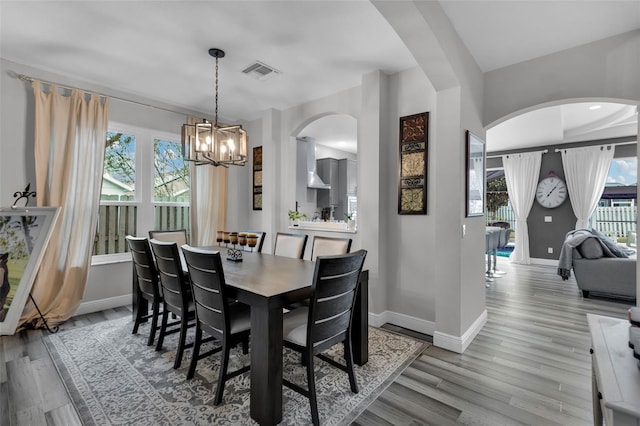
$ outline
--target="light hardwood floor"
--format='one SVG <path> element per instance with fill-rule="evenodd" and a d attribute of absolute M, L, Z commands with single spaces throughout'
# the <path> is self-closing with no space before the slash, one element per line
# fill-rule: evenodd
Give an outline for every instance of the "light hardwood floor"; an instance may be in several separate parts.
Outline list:
<path fill-rule="evenodd" d="M 562 282 L 553 267 L 512 265 L 500 258 L 498 266 L 509 274 L 497 280 L 486 290 L 487 298 L 488 322 L 463 355 L 456 354 L 431 346 L 354 422 L 359 425 L 446 425 L 450 424 L 497 425 L 592 425 L 591 392 L 590 342 L 585 313 L 589 312 L 623 318 L 631 302 L 618 302 L 601 299 L 583 299 L 573 280 Z M 0 425 L 76 425 L 80 422 L 41 340 L 44 331 L 36 330 L 0 338 Z M 62 326 L 62 330 L 129 315 L 130 308 L 124 307 L 72 318 Z M 387 325 L 384 327 L 430 341 L 430 337 Z"/>
<path fill-rule="evenodd" d="M 583 299 L 573 277 L 565 282 L 557 275 L 555 267 L 510 265 L 505 259 L 498 259 L 498 267 L 508 274 L 496 280 L 486 292 L 488 322 L 463 354 L 456 354 L 431 346 L 357 419 L 358 425 L 438 425 L 461 424 L 494 426 L 501 425 L 592 425 L 590 337 L 585 313 L 593 313 L 625 319 L 631 301 L 624 302 L 601 299 Z"/>

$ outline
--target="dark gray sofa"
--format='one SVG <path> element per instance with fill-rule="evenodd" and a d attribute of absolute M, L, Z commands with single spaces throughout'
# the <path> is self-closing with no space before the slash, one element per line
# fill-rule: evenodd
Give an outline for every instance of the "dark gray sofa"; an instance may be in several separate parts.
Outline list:
<path fill-rule="evenodd" d="M 586 239 L 572 250 L 572 266 L 577 284 L 585 297 L 589 297 L 591 292 L 613 297 L 636 298 L 636 257 L 616 257 L 603 245 L 601 240 L 595 237 Z"/>
<path fill-rule="evenodd" d="M 610 296 L 617 297 L 621 297 L 636 298 L 636 258 L 603 257 L 598 259 L 578 258 L 573 260 L 573 269 L 576 281 L 584 297 L 589 297 L 590 292 L 599 293 Z"/>

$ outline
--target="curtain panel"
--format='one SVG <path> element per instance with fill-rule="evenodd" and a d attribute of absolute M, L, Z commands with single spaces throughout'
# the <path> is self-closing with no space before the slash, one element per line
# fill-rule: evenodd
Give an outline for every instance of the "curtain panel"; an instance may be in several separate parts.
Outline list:
<path fill-rule="evenodd" d="M 228 169 L 224 167 L 215 167 L 207 165 L 196 166 L 191 162 L 190 167 L 190 176 L 191 188 L 190 192 L 191 238 L 191 245 L 200 246 L 215 245 L 216 241 L 216 231 L 225 229 L 226 224 Z M 188 117 L 188 124 L 194 124 L 202 120 L 195 117 Z"/>
<path fill-rule="evenodd" d="M 108 118 L 109 98 L 96 94 L 88 94 L 73 88 L 68 96 L 62 94 L 57 86 L 47 84 L 50 90 L 44 90 L 40 81 L 32 81 L 35 101 L 34 143 L 36 178 L 37 206 L 60 206 L 60 214 L 45 252 L 32 289 L 32 294 L 48 323 L 55 325 L 65 321 L 75 312 L 83 296 L 87 280 L 97 222 Z M 27 325 L 38 327 L 43 326 L 33 303 L 28 302 L 23 312 L 19 327 Z"/>
<path fill-rule="evenodd" d="M 542 151 L 503 155 L 502 157 L 508 194 L 516 217 L 516 233 L 514 250 L 509 259 L 512 263 L 530 265 L 529 235 L 528 231 L 527 218 L 533 204 L 540 170 L 542 155 Z"/>
<path fill-rule="evenodd" d="M 575 229 L 589 228 L 589 219 L 596 208 L 604 190 L 608 173 L 614 154 L 613 146 L 590 146 L 562 150 L 561 155 L 570 202 L 577 219 Z"/>

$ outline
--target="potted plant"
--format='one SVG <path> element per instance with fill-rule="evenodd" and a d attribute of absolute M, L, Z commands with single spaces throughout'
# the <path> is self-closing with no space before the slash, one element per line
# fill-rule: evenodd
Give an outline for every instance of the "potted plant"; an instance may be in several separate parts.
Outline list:
<path fill-rule="evenodd" d="M 301 213 L 296 210 L 288 210 L 288 216 L 292 226 L 299 226 L 300 219 L 308 217 L 307 216 L 307 215 L 303 213 Z"/>
<path fill-rule="evenodd" d="M 355 230 L 355 221 L 353 217 L 353 212 L 349 213 L 345 213 L 346 220 L 347 224 L 347 229 L 352 231 Z"/>

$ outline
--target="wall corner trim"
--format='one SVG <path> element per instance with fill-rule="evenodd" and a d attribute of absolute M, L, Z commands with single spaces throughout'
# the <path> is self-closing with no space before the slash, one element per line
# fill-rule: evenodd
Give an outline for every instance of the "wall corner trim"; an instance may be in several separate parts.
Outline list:
<path fill-rule="evenodd" d="M 488 316 L 486 308 L 481 314 L 467 330 L 463 335 L 459 337 L 435 331 L 433 335 L 433 342 L 435 346 L 457 353 L 463 353 L 476 336 L 481 330 L 487 322 Z"/>

